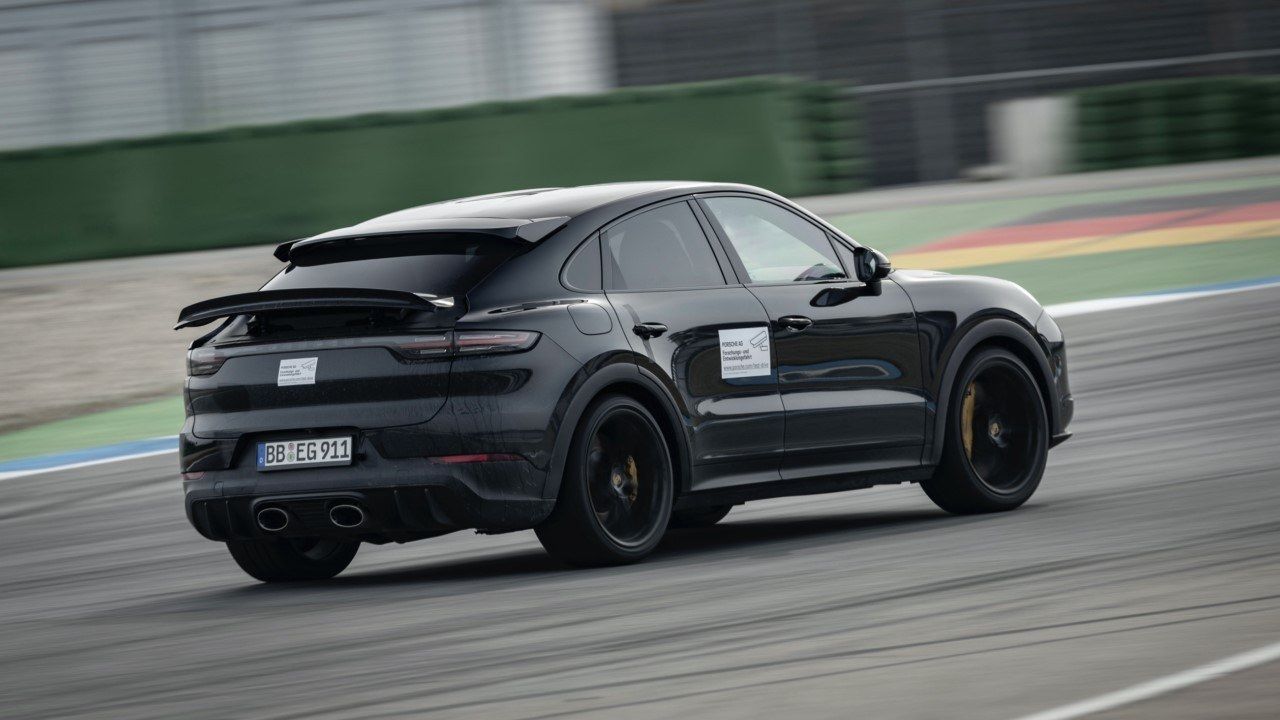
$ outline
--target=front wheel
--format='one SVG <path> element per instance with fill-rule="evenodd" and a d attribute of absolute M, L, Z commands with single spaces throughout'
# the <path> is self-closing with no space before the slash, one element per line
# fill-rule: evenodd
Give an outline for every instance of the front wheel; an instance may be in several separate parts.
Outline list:
<path fill-rule="evenodd" d="M 947 412 L 942 458 L 932 478 L 921 483 L 923 489 L 940 508 L 957 515 L 1011 510 L 1023 504 L 1038 487 L 1046 465 L 1049 433 L 1046 406 L 1034 378 L 1023 362 L 1013 354 L 999 348 L 988 348 L 980 351 L 966 361 L 957 378 Z"/>
<path fill-rule="evenodd" d="M 317 538 L 271 538 L 260 540 L 228 541 L 227 547 L 234 560 L 247 574 L 263 582 L 313 581 L 329 579 L 339 574 L 350 564 L 359 547 L 359 541 Z"/>
<path fill-rule="evenodd" d="M 646 408 L 632 398 L 613 394 L 595 401 L 585 414 L 573 438 L 557 503 L 549 518 L 536 528 L 538 538 L 551 556 L 573 565 L 593 566 L 629 563 L 645 558 L 661 540 L 670 518 L 675 483 L 671 455 L 660 427 Z"/>

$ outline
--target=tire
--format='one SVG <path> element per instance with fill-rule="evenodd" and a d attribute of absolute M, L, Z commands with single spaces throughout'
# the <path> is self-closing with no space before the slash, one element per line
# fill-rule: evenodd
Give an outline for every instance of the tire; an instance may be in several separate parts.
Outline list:
<path fill-rule="evenodd" d="M 274 538 L 262 540 L 232 541 L 227 542 L 228 550 L 239 566 L 248 574 L 258 580 L 269 583 L 278 582 L 326 580 L 339 574 L 350 564 L 359 547 L 360 542 L 332 539 Z"/>
<path fill-rule="evenodd" d="M 1035 379 L 1022 361 L 1010 352 L 997 348 L 985 348 L 966 360 L 957 377 L 948 406 L 942 457 L 932 477 L 920 484 L 928 496 L 943 510 L 956 514 L 970 514 L 1007 511 L 1018 507 L 1028 500 L 1038 487 L 1046 465 L 1049 439 L 1048 416 L 1044 400 Z"/>
<path fill-rule="evenodd" d="M 632 398 L 610 394 L 595 401 L 585 413 L 572 440 L 557 503 L 548 519 L 536 528 L 536 534 L 548 553 L 562 562 L 579 566 L 603 566 L 636 562 L 647 556 L 662 538 L 670 519 L 675 482 L 671 454 L 659 425 L 646 408 Z"/>
<path fill-rule="evenodd" d="M 702 528 L 714 525 L 724 518 L 732 510 L 733 505 L 700 507 L 673 511 L 669 527 L 674 528 Z"/>

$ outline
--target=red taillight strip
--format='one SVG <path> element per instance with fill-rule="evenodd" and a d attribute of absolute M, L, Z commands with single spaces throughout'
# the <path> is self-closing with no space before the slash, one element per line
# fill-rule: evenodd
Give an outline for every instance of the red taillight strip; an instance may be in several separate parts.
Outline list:
<path fill-rule="evenodd" d="M 428 458 L 431 462 L 445 464 L 457 464 L 523 460 L 522 456 L 516 454 L 502 453 L 479 453 L 477 454 L 467 454 L 440 456 Z"/>
<path fill-rule="evenodd" d="M 476 355 L 519 352 L 528 350 L 536 344 L 541 334 L 531 331 L 461 331 L 427 335 L 358 337 L 275 343 L 236 345 L 220 347 L 200 347 L 188 351 L 188 369 L 190 376 L 213 375 L 228 359 L 242 356 L 341 349 L 379 347 L 388 348 L 406 360 L 428 360 L 451 355 Z"/>

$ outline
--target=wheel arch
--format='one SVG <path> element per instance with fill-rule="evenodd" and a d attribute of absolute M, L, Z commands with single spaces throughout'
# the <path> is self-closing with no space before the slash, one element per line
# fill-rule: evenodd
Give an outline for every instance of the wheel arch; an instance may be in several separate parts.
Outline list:
<path fill-rule="evenodd" d="M 676 481 L 674 496 L 678 497 L 688 489 L 691 475 L 689 443 L 684 424 L 674 402 L 659 381 L 633 363 L 617 363 L 601 368 L 585 380 L 575 393 L 564 416 L 555 443 L 543 495 L 547 499 L 557 499 L 567 462 L 569 450 L 573 437 L 588 407 L 598 398 L 608 394 L 621 394 L 636 400 L 654 416 L 672 452 Z"/>
<path fill-rule="evenodd" d="M 991 318 L 983 321 L 971 328 L 959 339 L 946 364 L 939 387 L 937 402 L 937 411 L 932 419 L 932 433 L 924 454 L 924 462 L 931 465 L 939 462 L 945 440 L 945 426 L 955 382 L 961 367 L 975 353 L 986 347 L 998 347 L 1009 351 L 1021 360 L 1031 372 L 1046 407 L 1050 429 L 1058 426 L 1058 403 L 1054 401 L 1053 376 L 1046 353 L 1029 330 L 1018 323 L 1004 318 Z"/>

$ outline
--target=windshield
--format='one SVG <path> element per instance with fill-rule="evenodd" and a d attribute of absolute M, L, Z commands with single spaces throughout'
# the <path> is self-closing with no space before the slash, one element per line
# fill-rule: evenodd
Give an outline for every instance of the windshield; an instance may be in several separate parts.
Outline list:
<path fill-rule="evenodd" d="M 262 290 L 317 288 L 362 288 L 427 293 L 443 297 L 463 296 L 493 270 L 520 251 L 519 245 L 483 236 L 421 236 L 394 236 L 386 239 L 367 238 L 338 242 L 315 248 L 297 258 L 265 285 Z"/>

